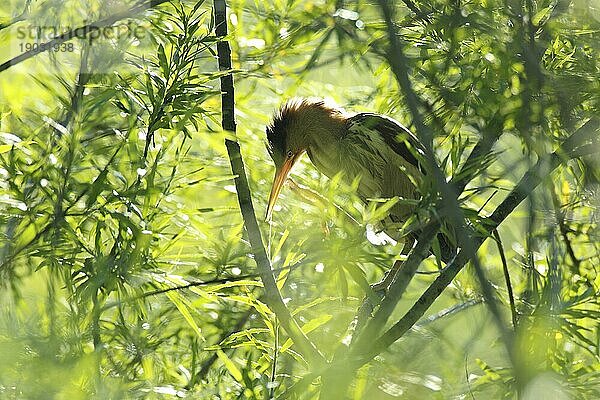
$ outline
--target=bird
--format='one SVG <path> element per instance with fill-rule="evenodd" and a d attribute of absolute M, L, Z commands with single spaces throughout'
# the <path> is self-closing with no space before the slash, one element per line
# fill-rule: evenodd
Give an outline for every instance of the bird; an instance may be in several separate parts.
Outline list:
<path fill-rule="evenodd" d="M 418 188 L 426 173 L 419 161 L 424 153 L 424 148 L 416 136 L 401 123 L 387 116 L 370 112 L 352 113 L 326 100 L 317 98 L 294 98 L 284 103 L 275 113 L 271 122 L 266 126 L 267 149 L 275 165 L 276 170 L 267 206 L 266 219 L 270 219 L 277 199 L 292 168 L 305 153 L 318 171 L 331 178 L 340 173 L 348 184 L 358 179 L 357 195 L 365 202 L 369 199 L 398 197 L 417 201 L 421 197 Z M 396 225 L 404 223 L 415 210 L 415 202 L 396 202 L 390 210 L 388 219 Z M 446 237 L 438 235 L 442 260 L 446 262 L 452 257 L 453 247 Z M 406 254 L 414 246 L 415 232 L 404 238 L 404 246 L 401 253 Z"/>

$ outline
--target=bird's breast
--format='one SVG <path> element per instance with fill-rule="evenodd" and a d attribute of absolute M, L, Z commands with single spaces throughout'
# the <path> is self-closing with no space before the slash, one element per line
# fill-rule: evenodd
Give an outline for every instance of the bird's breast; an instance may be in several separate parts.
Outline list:
<path fill-rule="evenodd" d="M 385 162 L 379 154 L 365 154 L 364 148 L 357 148 L 344 141 L 340 141 L 334 145 L 313 147 L 306 150 L 311 161 L 318 170 L 325 175 L 331 178 L 340 173 L 344 181 L 349 185 L 357 178 L 359 178 L 358 194 L 365 199 L 369 197 L 377 197 L 382 195 L 381 186 L 383 183 L 383 178 L 381 174 Z"/>
<path fill-rule="evenodd" d="M 332 149 L 323 148 L 317 149 L 308 147 L 307 153 L 311 161 L 318 171 L 331 178 L 337 174 L 342 171 L 341 161 L 338 154 Z"/>
<path fill-rule="evenodd" d="M 407 173 L 418 179 L 420 173 L 417 169 L 396 153 L 383 141 L 378 133 L 365 128 L 356 134 L 350 134 L 335 142 L 322 142 L 317 146 L 309 146 L 307 152 L 312 162 L 320 172 L 331 178 L 337 174 L 342 172 L 342 178 L 349 184 L 359 177 L 358 193 L 362 199 L 397 196 L 407 199 L 414 199 L 418 197 L 415 187 Z M 391 210 L 398 220 L 404 220 L 411 211 L 411 207 L 404 204 Z"/>

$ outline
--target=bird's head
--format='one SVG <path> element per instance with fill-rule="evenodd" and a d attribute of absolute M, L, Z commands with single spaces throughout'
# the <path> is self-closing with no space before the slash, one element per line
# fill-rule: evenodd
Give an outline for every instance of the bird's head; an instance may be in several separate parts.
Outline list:
<path fill-rule="evenodd" d="M 310 151 L 310 148 L 318 145 L 323 136 L 328 134 L 342 123 L 345 118 L 343 110 L 331 105 L 320 99 L 294 99 L 285 103 L 275 114 L 272 121 L 266 128 L 267 142 L 267 149 L 275 164 L 276 170 L 267 208 L 266 219 L 269 219 L 280 191 L 291 170 L 294 165 L 306 151 Z"/>

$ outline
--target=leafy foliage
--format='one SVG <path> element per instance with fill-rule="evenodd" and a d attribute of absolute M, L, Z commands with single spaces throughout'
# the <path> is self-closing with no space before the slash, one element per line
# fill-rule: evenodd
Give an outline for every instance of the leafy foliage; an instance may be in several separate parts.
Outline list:
<path fill-rule="evenodd" d="M 273 170 L 264 145 L 264 127 L 276 106 L 293 95 L 328 97 L 355 111 L 379 111 L 418 131 L 418 123 L 393 68 L 390 31 L 379 4 L 360 1 L 233 1 L 228 4 L 233 71 L 217 70 L 212 2 L 170 1 L 115 23 L 130 35 L 72 40 L 74 52 L 43 52 L 0 73 L 0 273 L 2 277 L 0 332 L 0 393 L 2 398 L 159 398 L 185 396 L 192 398 L 318 398 L 335 379 L 310 364 L 270 309 L 243 226 L 223 140 L 233 136 L 220 128 L 219 77 L 233 72 L 236 80 L 237 133 L 257 210 L 263 214 Z M 459 191 L 457 202 L 472 239 L 486 238 L 469 267 L 457 276 L 417 324 L 377 356 L 356 367 L 347 363 L 340 372 L 348 382 L 335 388 L 339 398 L 592 398 L 600 396 L 599 312 L 597 266 L 600 260 L 598 222 L 599 182 L 598 143 L 582 146 L 586 153 L 551 169 L 548 156 L 600 112 L 600 21 L 594 1 L 548 1 L 390 2 L 409 77 L 425 126 L 432 130 L 437 164 Z M 371 287 L 392 264 L 403 246 L 376 238 L 377 225 L 396 199 L 376 199 L 364 205 L 339 177 L 328 181 L 306 161 L 285 189 L 273 222 L 260 224 L 280 292 L 302 330 L 328 360 L 342 359 L 356 329 L 354 319 Z M 21 30 L 32 26 L 75 27 L 134 7 L 139 3 L 93 2 L 84 8 L 79 2 L 15 1 L 0 14 L 0 48 L 15 50 Z M 424 260 L 385 328 L 398 321 L 443 271 L 434 256 Z M 490 217 L 528 169 L 542 181 L 492 235 Z M 447 200 L 433 181 L 425 183 L 417 220 L 440 221 L 446 234 L 462 237 L 440 206 Z"/>

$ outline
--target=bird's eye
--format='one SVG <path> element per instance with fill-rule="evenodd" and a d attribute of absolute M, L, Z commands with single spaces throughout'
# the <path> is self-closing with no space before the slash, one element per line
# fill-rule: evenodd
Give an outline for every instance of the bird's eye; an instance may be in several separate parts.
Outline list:
<path fill-rule="evenodd" d="M 293 156 L 293 152 L 290 150 L 288 150 L 287 155 L 288 158 L 291 158 Z"/>

